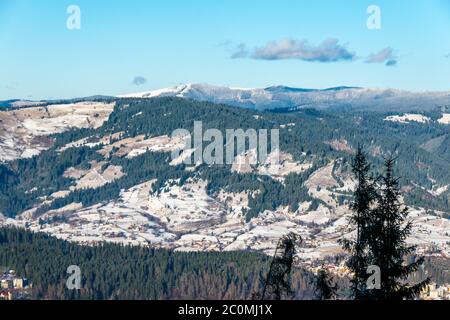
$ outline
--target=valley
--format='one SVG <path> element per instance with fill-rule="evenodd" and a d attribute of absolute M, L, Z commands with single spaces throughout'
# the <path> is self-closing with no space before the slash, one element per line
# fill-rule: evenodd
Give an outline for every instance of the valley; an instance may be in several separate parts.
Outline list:
<path fill-rule="evenodd" d="M 126 98 L 111 102 L 86 102 L 75 104 L 32 107 L 0 112 L 3 142 L 14 139 L 14 143 L 2 144 L 2 191 L 0 224 L 7 226 L 20 226 L 36 232 L 44 232 L 65 240 L 88 245 L 107 242 L 186 251 L 216 252 L 248 250 L 272 255 L 279 238 L 293 231 L 305 240 L 296 257 L 305 266 L 342 254 L 338 239 L 354 237 L 354 231 L 348 223 L 350 195 L 355 185 L 349 170 L 349 162 L 358 143 L 368 141 L 367 146 L 375 161 L 381 161 L 383 155 L 397 147 L 399 168 L 414 227 L 408 243 L 417 244 L 419 252 L 446 257 L 450 256 L 449 190 L 450 174 L 448 169 L 449 151 L 445 146 L 449 136 L 446 114 L 435 112 L 400 115 L 362 113 L 353 115 L 305 111 L 286 114 L 241 110 L 231 107 L 168 97 L 147 99 Z M 170 137 L 172 131 L 181 128 L 190 131 L 199 117 L 207 127 L 280 129 L 280 166 L 276 172 L 268 164 L 255 167 L 242 165 L 250 154 L 237 155 L 234 164 L 226 166 L 200 165 L 186 166 L 180 161 L 170 160 L 170 153 L 183 147 L 182 140 Z M 21 199 L 14 200 L 10 195 L 12 191 Z M 34 143 L 45 138 L 48 144 Z M 403 134 L 398 134 L 398 126 L 402 126 Z M 193 156 L 189 153 L 181 157 Z"/>

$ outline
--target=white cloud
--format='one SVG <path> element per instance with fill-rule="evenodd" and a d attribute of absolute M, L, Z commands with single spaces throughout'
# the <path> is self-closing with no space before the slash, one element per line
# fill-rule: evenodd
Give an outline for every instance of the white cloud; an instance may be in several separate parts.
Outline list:
<path fill-rule="evenodd" d="M 263 47 L 256 48 L 252 54 L 251 57 L 255 59 L 272 60 L 278 60 L 293 59 L 311 62 L 326 62 L 351 61 L 356 58 L 356 54 L 348 50 L 345 45 L 341 45 L 337 39 L 330 38 L 317 45 L 311 45 L 308 41 L 304 40 L 285 39 L 270 42 Z"/>

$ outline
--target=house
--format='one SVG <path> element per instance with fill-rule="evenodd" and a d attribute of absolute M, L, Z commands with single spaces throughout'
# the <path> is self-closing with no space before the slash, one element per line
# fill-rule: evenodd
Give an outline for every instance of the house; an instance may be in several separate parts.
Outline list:
<path fill-rule="evenodd" d="M 449 299 L 450 297 L 449 285 L 439 286 L 434 283 L 430 283 L 425 289 L 422 293 L 422 298 L 426 299 L 427 300 L 436 300 Z"/>
<path fill-rule="evenodd" d="M 2 279 L 1 282 L 1 288 L 4 289 L 8 289 L 13 288 L 13 280 L 9 279 Z"/>
<path fill-rule="evenodd" d="M 14 288 L 18 289 L 22 289 L 27 287 L 28 285 L 28 280 L 25 278 L 15 278 L 13 282 L 13 284 Z"/>

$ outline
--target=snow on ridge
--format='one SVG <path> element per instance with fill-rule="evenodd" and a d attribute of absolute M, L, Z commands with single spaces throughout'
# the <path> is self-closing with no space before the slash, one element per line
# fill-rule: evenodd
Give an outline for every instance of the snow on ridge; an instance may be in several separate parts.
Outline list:
<path fill-rule="evenodd" d="M 444 114 L 443 113 L 442 118 L 441 118 L 437 121 L 442 124 L 450 124 L 450 114 Z"/>
<path fill-rule="evenodd" d="M 385 118 L 385 121 L 397 122 L 406 124 L 412 122 L 427 123 L 431 121 L 431 119 L 430 118 L 420 114 L 406 114 L 402 116 L 399 115 L 389 116 Z"/>
<path fill-rule="evenodd" d="M 143 92 L 127 94 L 116 96 L 119 98 L 151 98 L 168 95 L 175 95 L 177 96 L 181 94 L 184 90 L 192 88 L 191 87 L 191 85 L 180 85 L 178 86 L 165 88 L 147 91 Z"/>
<path fill-rule="evenodd" d="M 432 121 L 429 117 L 419 114 L 404 114 L 403 116 L 399 115 L 395 115 L 386 117 L 384 120 L 386 121 L 397 122 L 405 124 L 407 124 L 411 122 L 428 123 Z M 441 118 L 437 120 L 438 123 L 443 124 L 450 124 L 450 114 L 443 113 Z"/>
<path fill-rule="evenodd" d="M 316 95 L 331 94 L 337 99 L 360 98 L 361 96 L 372 97 L 378 97 L 381 95 L 385 97 L 407 97 L 417 95 L 424 97 L 430 96 L 447 97 L 450 92 L 429 91 L 419 92 L 415 92 L 404 90 L 388 88 L 382 88 L 370 87 L 366 88 L 360 87 L 340 87 L 319 89 L 303 90 L 300 88 L 282 86 L 272 86 L 261 88 L 257 88 L 233 86 L 226 86 L 214 85 L 203 83 L 188 83 L 170 87 L 129 94 L 119 95 L 116 97 L 123 98 L 135 97 L 138 98 L 148 98 L 170 94 L 177 95 L 191 91 L 201 91 L 206 94 L 222 93 L 227 92 L 241 92 L 263 94 L 272 94 L 271 88 L 280 88 L 274 94 L 284 93 L 294 95 Z"/>

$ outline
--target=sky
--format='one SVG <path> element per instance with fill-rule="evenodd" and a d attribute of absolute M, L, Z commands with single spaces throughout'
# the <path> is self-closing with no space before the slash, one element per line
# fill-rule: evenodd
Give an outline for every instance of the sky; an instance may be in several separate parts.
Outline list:
<path fill-rule="evenodd" d="M 318 0 L 314 1 L 292 0 L 137 0 L 117 1 L 95 0 L 0 0 L 0 100 L 16 98 L 29 99 L 45 99 L 70 98 L 100 94 L 116 95 L 149 90 L 189 83 L 206 83 L 223 86 L 258 88 L 276 85 L 306 88 L 323 88 L 339 86 L 353 86 L 404 89 L 414 91 L 437 91 L 450 90 L 450 0 Z"/>

